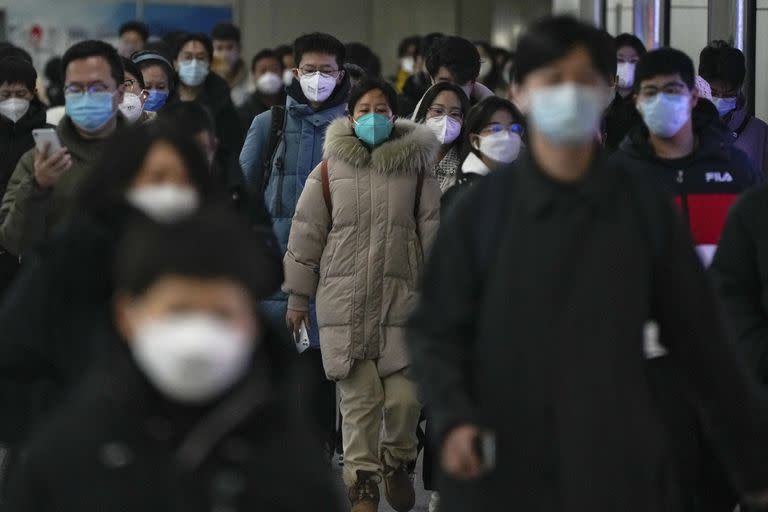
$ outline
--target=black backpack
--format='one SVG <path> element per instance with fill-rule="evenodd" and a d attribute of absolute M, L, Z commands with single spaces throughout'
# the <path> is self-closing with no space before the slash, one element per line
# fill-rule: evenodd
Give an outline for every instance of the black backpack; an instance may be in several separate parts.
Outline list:
<path fill-rule="evenodd" d="M 259 194 L 263 194 L 269 182 L 272 170 L 272 163 L 277 149 L 283 137 L 286 111 L 284 106 L 279 105 L 271 107 L 271 119 L 270 130 L 263 155 L 260 172 L 256 173 L 253 189 L 254 193 Z"/>

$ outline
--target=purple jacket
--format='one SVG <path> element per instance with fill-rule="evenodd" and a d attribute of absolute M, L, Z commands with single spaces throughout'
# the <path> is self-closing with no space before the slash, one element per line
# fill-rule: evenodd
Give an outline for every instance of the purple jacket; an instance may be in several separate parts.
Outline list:
<path fill-rule="evenodd" d="M 723 119 L 733 134 L 735 140 L 734 145 L 746 153 L 752 159 L 756 166 L 765 172 L 768 171 L 768 125 L 762 120 L 753 116 L 748 118 L 748 114 L 744 105 L 740 103 L 739 108 L 726 115 Z"/>

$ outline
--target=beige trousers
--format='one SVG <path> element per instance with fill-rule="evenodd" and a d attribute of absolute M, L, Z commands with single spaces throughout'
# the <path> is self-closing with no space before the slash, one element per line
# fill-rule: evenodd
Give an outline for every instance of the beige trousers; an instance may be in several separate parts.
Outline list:
<path fill-rule="evenodd" d="M 417 453 L 417 442 L 416 431 L 421 409 L 415 383 L 401 371 L 384 378 L 379 377 L 375 361 L 370 360 L 357 360 L 348 377 L 337 382 L 340 398 L 340 409 L 343 416 L 342 425 L 344 460 L 343 478 L 347 487 L 355 484 L 359 470 L 381 474 L 383 464 L 395 467 L 404 462 L 415 460 Z"/>

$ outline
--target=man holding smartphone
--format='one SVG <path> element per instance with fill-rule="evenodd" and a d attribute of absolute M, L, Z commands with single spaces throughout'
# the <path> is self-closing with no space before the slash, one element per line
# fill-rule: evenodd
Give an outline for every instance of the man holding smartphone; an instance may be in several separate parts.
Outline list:
<path fill-rule="evenodd" d="M 122 64 L 116 50 L 108 44 L 97 41 L 85 41 L 72 46 L 63 56 L 62 63 L 65 73 L 65 95 L 66 115 L 56 129 L 57 141 L 45 136 L 38 137 L 40 145 L 22 156 L 11 177 L 0 205 L 0 245 L 13 254 L 22 255 L 46 239 L 55 227 L 68 218 L 74 208 L 80 185 L 101 154 L 106 140 L 124 120 L 118 115 L 118 106 L 123 99 L 124 75 Z M 60 148 L 55 150 L 50 147 L 57 142 Z"/>

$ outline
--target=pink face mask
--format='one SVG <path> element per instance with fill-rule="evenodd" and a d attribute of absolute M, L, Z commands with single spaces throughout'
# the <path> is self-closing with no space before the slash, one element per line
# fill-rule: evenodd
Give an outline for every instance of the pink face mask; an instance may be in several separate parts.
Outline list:
<path fill-rule="evenodd" d="M 435 117 L 426 120 L 426 125 L 433 132 L 440 143 L 444 145 L 453 143 L 458 137 L 461 132 L 462 124 L 455 119 L 447 115 Z"/>

